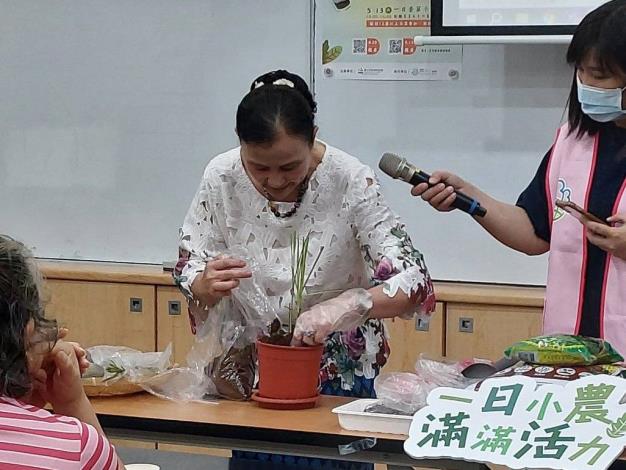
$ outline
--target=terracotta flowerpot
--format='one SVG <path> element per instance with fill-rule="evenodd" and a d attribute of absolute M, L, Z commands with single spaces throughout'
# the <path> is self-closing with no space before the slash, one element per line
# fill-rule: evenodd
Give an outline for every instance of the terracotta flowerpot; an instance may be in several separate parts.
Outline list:
<path fill-rule="evenodd" d="M 319 374 L 323 345 L 302 347 L 280 346 L 257 341 L 257 345 L 259 369 L 259 391 L 253 398 L 263 407 L 278 409 L 292 409 L 311 408 L 315 406 L 319 392 Z"/>

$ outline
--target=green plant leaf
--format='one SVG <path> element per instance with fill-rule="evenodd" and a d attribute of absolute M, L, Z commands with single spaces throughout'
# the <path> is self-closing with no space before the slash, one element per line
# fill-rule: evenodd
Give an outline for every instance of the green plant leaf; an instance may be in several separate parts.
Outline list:
<path fill-rule="evenodd" d="M 126 371 L 123 366 L 117 364 L 113 361 L 110 361 L 105 370 L 107 373 L 112 374 L 110 377 L 106 378 L 105 382 L 110 381 L 124 374 Z"/>
<path fill-rule="evenodd" d="M 626 413 L 624 413 L 621 418 L 618 418 L 615 422 L 611 424 L 607 430 L 607 435 L 612 438 L 618 439 L 624 437 L 626 433 Z"/>
<path fill-rule="evenodd" d="M 324 247 L 320 248 L 309 271 L 307 273 L 307 264 L 311 231 L 307 235 L 301 238 L 295 233 L 290 236 L 291 248 L 291 269 L 292 273 L 291 300 L 289 307 L 289 333 L 293 333 L 295 322 L 303 309 L 306 286 L 319 260 Z"/>
<path fill-rule="evenodd" d="M 342 46 L 337 46 L 333 47 L 329 52 L 328 59 L 329 57 L 329 62 L 332 61 L 336 60 L 341 54 L 343 49 L 342 50 Z"/>
<path fill-rule="evenodd" d="M 328 41 L 329 40 L 325 40 L 322 46 L 322 64 L 327 64 L 337 59 L 341 55 L 342 51 L 342 46 L 335 46 L 330 48 Z"/>

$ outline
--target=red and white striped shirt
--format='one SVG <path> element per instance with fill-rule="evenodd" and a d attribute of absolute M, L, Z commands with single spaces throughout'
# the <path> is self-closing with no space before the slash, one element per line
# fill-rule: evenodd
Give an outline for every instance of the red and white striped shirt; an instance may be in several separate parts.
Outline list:
<path fill-rule="evenodd" d="M 100 435 L 95 428 L 74 418 L 50 414 L 45 410 L 25 404 L 11 398 L 0 396 L 0 469 L 27 470 L 43 469 L 58 470 L 118 470 L 118 461 L 114 448 L 105 437 Z"/>

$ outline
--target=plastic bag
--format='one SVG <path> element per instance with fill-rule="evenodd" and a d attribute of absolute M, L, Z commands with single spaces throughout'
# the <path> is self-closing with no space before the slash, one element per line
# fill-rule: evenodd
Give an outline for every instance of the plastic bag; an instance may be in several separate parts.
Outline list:
<path fill-rule="evenodd" d="M 87 396 L 106 396 L 126 394 L 142 391 L 145 384 L 155 377 L 165 372 L 170 367 L 171 349 L 171 344 L 162 352 L 143 352 L 126 347 L 102 345 L 92 347 L 87 349 L 87 356 L 91 364 L 83 376 L 83 385 Z"/>
<path fill-rule="evenodd" d="M 415 366 L 415 373 L 399 373 L 381 374 L 375 379 L 374 386 L 377 396 L 384 407 L 402 414 L 411 415 L 426 405 L 428 396 L 431 391 L 439 387 L 466 388 L 477 380 L 465 378 L 461 372 L 467 365 L 467 361 L 456 363 L 437 361 L 428 358 L 422 354 Z"/>
<path fill-rule="evenodd" d="M 251 397 L 256 378 L 256 349 L 254 344 L 259 333 L 258 328 L 239 325 L 228 329 L 229 336 L 223 338 L 224 353 L 215 358 L 207 370 L 215 387 L 217 395 L 233 400 L 247 400 Z"/>
<path fill-rule="evenodd" d="M 267 296 L 256 281 L 254 273 L 260 271 L 259 265 L 243 246 L 233 247 L 227 255 L 242 260 L 246 262 L 253 275 L 249 278 L 240 280 L 239 287 L 232 291 L 231 299 L 235 310 L 229 318 L 233 320 L 240 319 L 242 325 L 250 327 L 256 327 L 266 332 L 269 326 L 277 316 L 272 307 Z"/>
<path fill-rule="evenodd" d="M 215 396 L 217 393 L 214 385 L 208 376 L 193 369 L 188 367 L 180 367 L 171 369 L 148 380 L 142 383 L 142 388 L 146 391 L 161 398 L 182 401 L 196 401 L 200 400 L 205 401 L 205 397 L 210 396 Z"/>
<path fill-rule="evenodd" d="M 218 304 L 216 310 L 221 325 L 212 325 L 213 343 L 212 353 L 216 353 L 221 350 L 220 354 L 210 354 L 205 356 L 205 370 L 215 387 L 218 396 L 233 400 L 249 400 L 256 381 L 256 352 L 255 343 L 258 338 L 267 332 L 272 321 L 277 318 L 265 294 L 255 280 L 254 273 L 259 270 L 257 263 L 250 257 L 242 246 L 231 250 L 228 255 L 245 261 L 253 274 L 251 278 L 241 280 L 238 288 L 232 291 L 231 298 Z M 192 352 L 192 357 L 198 367 L 198 355 L 194 357 Z M 214 336 L 216 331 L 221 331 L 218 338 Z M 202 333 L 206 333 L 206 328 L 202 328 Z"/>
<path fill-rule="evenodd" d="M 230 299 L 223 299 L 210 312 L 206 319 L 197 330 L 194 343 L 187 356 L 188 390 L 182 391 L 180 387 L 184 385 L 181 379 L 179 387 L 170 391 L 163 390 L 164 395 L 186 400 L 197 400 L 210 396 L 218 396 L 234 400 L 248 400 L 251 396 L 256 374 L 256 359 L 254 343 L 261 330 L 257 325 L 246 326 L 242 317 Z"/>
<path fill-rule="evenodd" d="M 375 391 L 378 398 L 384 407 L 400 412 L 401 414 L 412 415 L 420 409 L 425 406 L 428 395 L 437 385 L 427 382 L 417 375 L 412 373 L 393 373 L 387 374 L 383 373 L 376 378 L 374 384 Z"/>
<path fill-rule="evenodd" d="M 463 376 L 462 371 L 473 361 L 453 362 L 436 361 L 428 358 L 422 353 L 415 366 L 416 374 L 425 381 L 438 387 L 465 388 L 474 381 Z"/>
<path fill-rule="evenodd" d="M 239 287 L 233 290 L 230 297 L 224 298 L 207 311 L 192 305 L 191 311 L 196 321 L 196 330 L 195 341 L 187 356 L 187 366 L 171 370 L 168 377 L 162 376 L 152 381 L 150 385 L 151 392 L 166 398 L 189 401 L 205 399 L 209 396 L 217 396 L 233 400 L 249 400 L 256 381 L 256 339 L 267 331 L 270 324 L 276 317 L 265 294 L 255 280 L 254 273 L 258 271 L 259 267 L 243 247 L 237 247 L 222 255 L 244 260 L 254 275 L 248 279 L 241 279 Z"/>
<path fill-rule="evenodd" d="M 546 365 L 582 365 L 609 364 L 623 361 L 623 357 L 605 340 L 571 335 L 554 335 L 550 336 L 541 336 L 518 342 L 508 348 L 505 352 L 506 357 L 530 363 Z"/>

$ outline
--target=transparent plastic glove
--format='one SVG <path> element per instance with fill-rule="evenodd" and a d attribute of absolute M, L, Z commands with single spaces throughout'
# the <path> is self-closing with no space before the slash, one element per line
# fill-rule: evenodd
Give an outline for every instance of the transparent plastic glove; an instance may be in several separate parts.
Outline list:
<path fill-rule="evenodd" d="M 294 345 L 309 344 L 307 345 L 323 344 L 327 336 L 332 332 L 349 330 L 362 324 L 373 305 L 372 295 L 366 290 L 361 288 L 355 288 L 344 292 L 335 298 L 319 303 L 301 314 L 296 321 L 292 343 Z"/>

